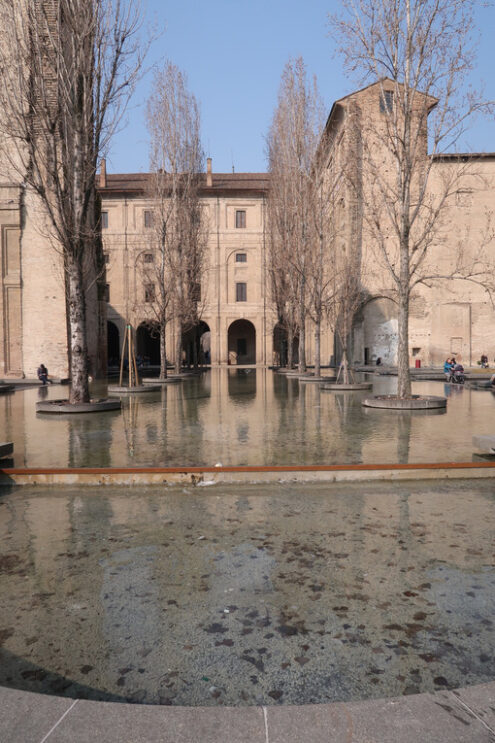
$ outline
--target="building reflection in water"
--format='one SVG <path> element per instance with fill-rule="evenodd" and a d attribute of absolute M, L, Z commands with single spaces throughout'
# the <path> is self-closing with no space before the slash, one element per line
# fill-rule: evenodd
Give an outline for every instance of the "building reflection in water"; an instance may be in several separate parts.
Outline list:
<path fill-rule="evenodd" d="M 487 392 L 467 389 L 449 398 L 447 411 L 422 411 L 410 413 L 362 408 L 363 393 L 347 393 L 322 390 L 314 383 L 303 383 L 265 369 L 238 369 L 230 367 L 209 372 L 134 398 L 123 398 L 123 411 L 79 416 L 53 416 L 36 414 L 37 388 L 21 390 L 0 400 L 0 425 L 15 445 L 15 465 L 64 467 L 107 466 L 146 466 L 243 465 L 380 463 L 450 461 L 466 461 L 472 458 L 471 439 L 473 434 L 490 434 L 495 406 L 495 398 Z M 375 394 L 392 393 L 397 380 L 390 377 L 373 377 Z M 443 383 L 416 383 L 415 389 L 426 394 L 442 394 Z M 48 399 L 59 397 L 61 391 L 50 386 L 46 391 Z M 462 436 L 453 434 L 451 420 L 456 420 L 456 431 L 463 431 Z M 104 396 L 105 388 L 95 389 L 94 396 Z"/>

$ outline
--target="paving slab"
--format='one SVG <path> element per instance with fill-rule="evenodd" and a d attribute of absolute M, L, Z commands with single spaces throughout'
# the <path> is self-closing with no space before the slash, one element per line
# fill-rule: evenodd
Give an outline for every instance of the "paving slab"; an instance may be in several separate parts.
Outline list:
<path fill-rule="evenodd" d="M 484 721 L 487 726 L 494 732 L 494 740 L 495 738 L 495 683 L 489 683 L 465 688 L 454 691 L 453 693 L 459 700 L 463 704 L 467 705 L 477 717 Z"/>
<path fill-rule="evenodd" d="M 438 694 L 422 694 L 394 699 L 374 700 L 354 703 L 325 705 L 312 705 L 297 707 L 267 707 L 267 741 L 274 743 L 494 743 L 495 737 L 487 725 L 468 709 L 454 694 L 447 692 Z"/>
<path fill-rule="evenodd" d="M 36 694 L 8 688 L 0 687 L 0 742 L 5 743 L 41 743 L 53 727 L 71 707 L 75 703 L 72 699 Z"/>
<path fill-rule="evenodd" d="M 159 707 L 84 701 L 80 701 L 60 723 L 48 738 L 46 743 L 112 743 L 267 743 L 266 739 L 263 709 L 258 707 L 234 708 L 209 708 Z"/>

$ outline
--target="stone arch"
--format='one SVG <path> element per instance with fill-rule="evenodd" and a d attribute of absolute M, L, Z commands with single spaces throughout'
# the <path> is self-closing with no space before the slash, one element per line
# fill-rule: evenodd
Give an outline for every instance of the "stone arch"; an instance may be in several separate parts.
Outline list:
<path fill-rule="evenodd" d="M 397 365 L 398 331 L 397 304 L 387 297 L 374 297 L 365 303 L 357 314 L 354 321 L 352 338 L 353 342 L 353 361 L 368 364 L 375 364 L 379 357 L 384 365 Z"/>
<path fill-rule="evenodd" d="M 137 356 L 141 358 L 142 363 L 153 365 L 160 365 L 160 332 L 158 323 L 149 321 L 143 322 L 138 326 L 136 334 L 136 350 Z"/>
<path fill-rule="evenodd" d="M 121 348 L 120 341 L 120 335 L 118 327 L 113 321 L 107 320 L 107 352 L 108 366 L 118 366 L 120 361 Z"/>
<path fill-rule="evenodd" d="M 187 366 L 195 366 L 210 363 L 211 341 L 210 327 L 206 322 L 200 321 L 183 335 L 182 340 L 182 346 L 185 358 L 185 362 Z"/>
<path fill-rule="evenodd" d="M 254 325 L 251 321 L 244 319 L 240 319 L 231 323 L 228 330 L 228 363 L 233 365 L 256 364 L 256 330 Z"/>

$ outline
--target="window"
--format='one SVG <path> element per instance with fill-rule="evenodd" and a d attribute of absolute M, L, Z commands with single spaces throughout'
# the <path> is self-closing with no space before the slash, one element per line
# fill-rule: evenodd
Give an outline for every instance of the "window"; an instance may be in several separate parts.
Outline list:
<path fill-rule="evenodd" d="M 236 210 L 235 215 L 235 227 L 238 228 L 246 228 L 246 211 L 244 210 Z"/>
<path fill-rule="evenodd" d="M 106 251 L 103 255 L 104 261 L 105 264 L 109 264 L 110 260 L 110 256 L 108 252 L 107 254 Z"/>
<path fill-rule="evenodd" d="M 144 227 L 146 229 L 151 229 L 153 226 L 153 212 L 149 210 L 145 210 L 143 213 Z"/>
<path fill-rule="evenodd" d="M 473 200 L 472 191 L 468 190 L 460 190 L 456 192 L 456 205 L 462 207 L 467 207 L 472 206 Z"/>
<path fill-rule="evenodd" d="M 193 282 L 193 283 L 191 287 L 191 298 L 193 302 L 200 302 L 201 300 L 201 283 L 199 282 Z"/>
<path fill-rule="evenodd" d="M 151 253 L 145 253 L 143 257 L 143 262 L 146 263 L 153 263 L 154 261 L 154 255 Z"/>
<path fill-rule="evenodd" d="M 109 284 L 105 284 L 104 289 L 104 302 L 105 300 L 108 304 L 110 301 L 110 286 Z"/>
<path fill-rule="evenodd" d="M 144 288 L 145 296 L 145 301 L 146 303 L 150 303 L 154 301 L 155 299 L 155 288 L 153 284 L 146 284 Z"/>
<path fill-rule="evenodd" d="M 247 261 L 247 254 L 245 253 L 237 253 L 235 259 L 237 263 L 246 263 Z"/>
<path fill-rule="evenodd" d="M 108 227 L 108 211 L 102 211 L 101 214 L 101 228 L 103 229 L 107 229 Z"/>
<path fill-rule="evenodd" d="M 388 113 L 392 112 L 393 108 L 394 92 L 386 90 L 380 97 L 380 113 Z"/>
<path fill-rule="evenodd" d="M 244 282 L 239 282 L 237 283 L 236 284 L 236 301 L 239 302 L 243 301 L 243 302 L 247 301 L 247 284 Z"/>

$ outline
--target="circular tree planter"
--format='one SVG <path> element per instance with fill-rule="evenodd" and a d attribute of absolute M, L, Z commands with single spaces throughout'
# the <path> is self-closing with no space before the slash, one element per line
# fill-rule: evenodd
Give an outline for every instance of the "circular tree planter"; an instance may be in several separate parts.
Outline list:
<path fill-rule="evenodd" d="M 373 386 L 371 382 L 357 383 L 347 383 L 349 384 L 333 382 L 324 385 L 323 389 L 337 391 L 357 391 L 370 390 Z"/>
<path fill-rule="evenodd" d="M 177 377 L 168 377 L 163 379 L 157 378 L 143 378 L 141 383 L 145 386 L 161 386 L 169 384 L 176 384 L 181 382 L 181 379 Z"/>
<path fill-rule="evenodd" d="M 377 408 L 399 410 L 430 410 L 446 408 L 447 404 L 447 398 L 438 396 L 426 396 L 414 395 L 409 398 L 403 399 L 393 395 L 384 395 L 366 398 L 362 402 L 362 406 Z"/>
<path fill-rule="evenodd" d="M 107 399 L 93 400 L 87 403 L 80 403 L 72 404 L 66 399 L 60 399 L 56 400 L 49 400 L 37 402 L 36 407 L 37 412 L 53 414 L 69 414 L 94 413 L 120 410 L 121 406 L 120 400 L 111 400 Z"/>
<path fill-rule="evenodd" d="M 325 382 L 326 381 L 325 377 L 317 376 L 308 376 L 304 375 L 298 377 L 299 381 L 303 383 L 316 383 L 320 384 Z"/>
<path fill-rule="evenodd" d="M 161 385 L 156 384 L 142 385 L 137 385 L 133 387 L 123 386 L 108 386 L 108 396 L 137 395 L 160 389 L 161 389 Z"/>

